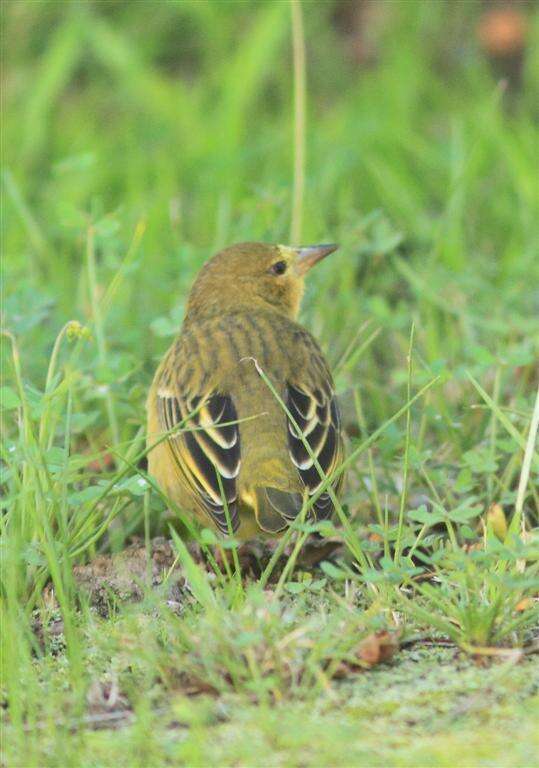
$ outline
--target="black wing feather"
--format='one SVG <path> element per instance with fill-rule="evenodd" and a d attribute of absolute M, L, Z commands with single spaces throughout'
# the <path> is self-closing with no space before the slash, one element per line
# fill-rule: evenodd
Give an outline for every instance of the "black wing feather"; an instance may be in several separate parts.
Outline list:
<path fill-rule="evenodd" d="M 309 494 L 314 494 L 323 482 L 317 463 L 325 476 L 329 475 L 335 468 L 340 452 L 340 422 L 338 406 L 334 393 L 327 394 L 318 388 L 313 390 L 312 394 L 300 389 L 295 385 L 287 384 L 287 407 L 301 435 L 289 419 L 288 430 L 288 442 L 290 455 Z M 312 506 L 318 520 L 330 517 L 333 511 L 333 503 L 329 494 L 324 491 Z M 305 446 L 302 438 L 309 444 L 310 452 Z M 334 487 L 338 486 L 338 480 Z"/>
<path fill-rule="evenodd" d="M 240 524 L 237 502 L 236 479 L 239 473 L 241 458 L 239 429 L 237 424 L 228 424 L 237 420 L 237 413 L 231 397 L 225 394 L 213 393 L 205 399 L 201 396 L 184 397 L 167 395 L 159 397 L 159 413 L 165 429 L 169 432 L 193 414 L 181 432 L 168 438 L 177 462 L 199 504 L 205 509 L 222 532 L 229 533 L 224 501 L 227 507 L 233 532 L 237 530 Z"/>

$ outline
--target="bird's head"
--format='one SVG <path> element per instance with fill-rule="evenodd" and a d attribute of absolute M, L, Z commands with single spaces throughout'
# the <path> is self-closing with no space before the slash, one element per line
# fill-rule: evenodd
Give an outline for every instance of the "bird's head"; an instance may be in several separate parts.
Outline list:
<path fill-rule="evenodd" d="M 198 316 L 248 306 L 270 309 L 293 318 L 297 316 L 303 292 L 305 275 L 316 263 L 337 249 L 338 245 L 328 244 L 299 247 L 258 243 L 243 243 L 228 247 L 217 254 L 204 265 L 197 277 L 190 294 L 187 309 L 188 316 Z"/>

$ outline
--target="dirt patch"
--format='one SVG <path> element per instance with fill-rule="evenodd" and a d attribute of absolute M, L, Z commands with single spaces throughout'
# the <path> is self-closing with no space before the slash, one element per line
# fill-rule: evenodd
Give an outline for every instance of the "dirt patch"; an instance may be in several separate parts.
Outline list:
<path fill-rule="evenodd" d="M 176 562 L 176 555 L 170 541 L 161 536 L 151 540 L 148 550 L 141 539 L 135 539 L 124 551 L 114 554 L 100 555 L 88 564 L 74 567 L 73 574 L 76 582 L 88 597 L 91 605 L 97 608 L 102 615 L 108 615 L 112 598 L 122 602 L 142 600 L 146 588 L 159 588 L 166 580 L 165 598 L 169 602 L 180 607 L 185 589 L 185 582 L 180 564 Z M 199 546 L 193 543 L 190 547 L 192 555 L 198 560 L 202 559 Z"/>

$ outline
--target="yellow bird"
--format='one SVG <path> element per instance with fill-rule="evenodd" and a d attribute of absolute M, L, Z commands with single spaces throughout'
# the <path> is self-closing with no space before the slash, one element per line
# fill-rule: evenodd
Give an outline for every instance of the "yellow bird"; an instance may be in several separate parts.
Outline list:
<path fill-rule="evenodd" d="M 164 492 L 183 509 L 192 512 L 203 525 L 211 521 L 223 534 L 232 532 L 242 540 L 262 534 L 276 536 L 296 518 L 304 502 L 319 490 L 323 475 L 330 475 L 342 459 L 340 419 L 331 373 L 315 338 L 296 321 L 304 287 L 304 277 L 310 268 L 337 248 L 336 244 L 295 247 L 257 243 L 243 243 L 223 249 L 202 267 L 190 292 L 183 327 L 158 368 L 147 399 L 148 427 L 149 470 Z M 308 519 L 328 519 L 334 511 L 331 494 L 324 490 L 313 502 Z M 339 494 L 343 474 L 334 482 L 333 491 Z M 158 444 L 160 437 L 182 425 Z"/>

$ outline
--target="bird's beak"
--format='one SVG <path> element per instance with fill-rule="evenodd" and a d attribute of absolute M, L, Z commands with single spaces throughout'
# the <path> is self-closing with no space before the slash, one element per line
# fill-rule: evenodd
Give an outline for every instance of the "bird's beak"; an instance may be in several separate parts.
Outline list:
<path fill-rule="evenodd" d="M 303 276 L 317 263 L 328 255 L 337 250 L 339 246 L 336 244 L 321 244 L 312 246 L 296 247 L 292 248 L 296 255 L 294 270 L 298 276 Z"/>

